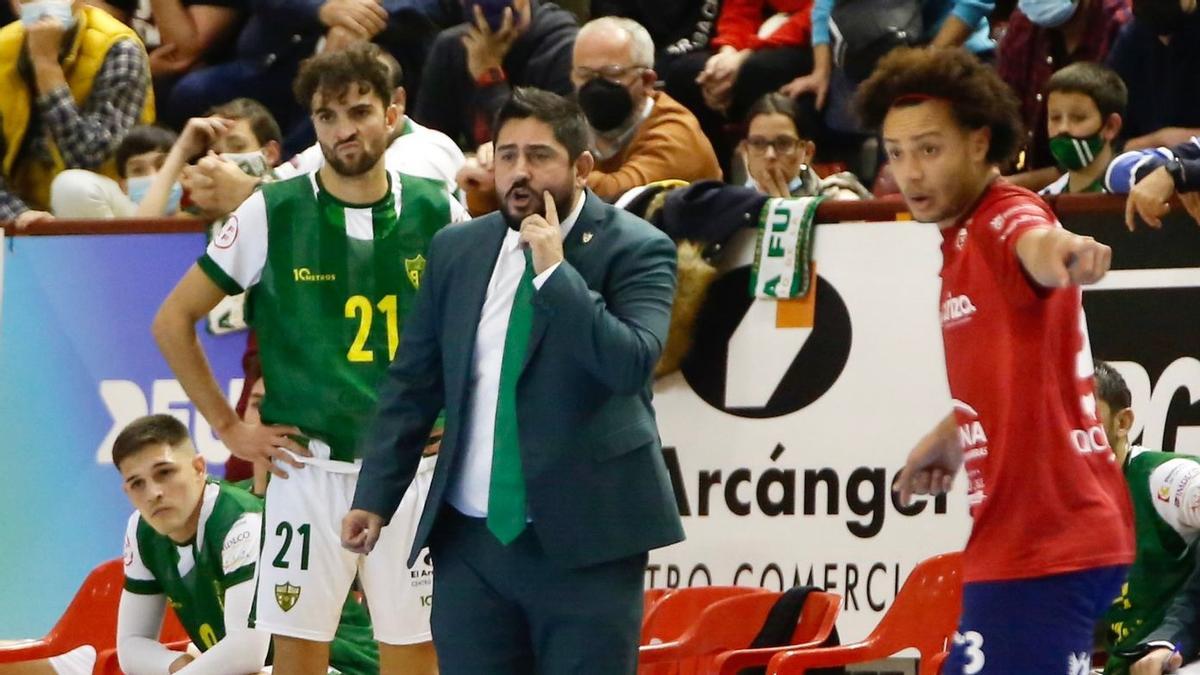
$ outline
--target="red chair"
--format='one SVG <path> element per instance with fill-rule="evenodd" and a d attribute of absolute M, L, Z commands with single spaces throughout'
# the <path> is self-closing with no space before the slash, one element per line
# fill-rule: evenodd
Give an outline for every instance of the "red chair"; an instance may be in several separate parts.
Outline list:
<path fill-rule="evenodd" d="M 645 645 L 673 641 L 692 625 L 707 607 L 718 601 L 735 596 L 750 594 L 763 594 L 771 592 L 761 588 L 734 586 L 710 586 L 708 587 L 692 587 L 676 589 L 664 595 L 644 616 L 640 644 Z"/>
<path fill-rule="evenodd" d="M 734 673 L 750 665 L 765 665 L 773 654 L 788 648 L 819 645 L 830 635 L 840 608 L 841 598 L 837 594 L 815 591 L 808 595 L 791 637 L 789 646 L 770 649 L 746 649 L 761 629 L 769 612 L 782 594 L 777 592 L 753 593 L 731 597 L 714 603 L 704 610 L 696 621 L 675 640 L 641 647 L 639 656 L 640 672 L 669 673 L 676 675 L 698 675 L 702 673 Z"/>
<path fill-rule="evenodd" d="M 115 647 L 116 626 L 118 605 L 124 581 L 123 562 L 120 558 L 100 564 L 89 574 L 63 614 L 47 635 L 39 640 L 31 640 L 0 646 L 0 663 L 12 663 L 47 658 L 68 652 L 83 645 L 92 645 L 99 652 Z"/>
<path fill-rule="evenodd" d="M 652 588 L 644 590 L 643 599 L 643 624 L 653 608 L 660 600 L 674 590 L 666 588 Z"/>
<path fill-rule="evenodd" d="M 811 592 L 807 597 L 796 627 L 790 639 L 790 644 L 785 646 L 748 649 L 737 649 L 720 654 L 714 660 L 712 670 L 720 675 L 735 675 L 745 668 L 757 666 L 765 666 L 775 654 L 792 649 L 817 648 L 826 641 L 832 632 L 841 609 L 842 596 L 827 592 Z M 748 640 L 742 644 L 750 644 Z"/>
<path fill-rule="evenodd" d="M 123 560 L 114 558 L 97 566 L 88 576 L 56 624 L 44 638 L 0 645 L 0 663 L 14 663 L 48 658 L 66 653 L 84 645 L 91 645 L 96 649 L 97 659 L 93 674 L 106 673 L 120 674 L 116 659 L 116 626 L 120 597 L 124 583 Z M 177 649 L 186 649 L 187 635 L 174 612 L 168 606 L 159 639 L 165 643 L 182 643 Z"/>
<path fill-rule="evenodd" d="M 771 675 L 799 675 L 807 669 L 866 662 L 888 657 L 907 648 L 916 648 L 920 654 L 920 675 L 936 675 L 953 638 L 961 611 L 962 593 L 962 574 L 961 553 L 956 552 L 936 556 L 918 564 L 903 585 L 892 606 L 867 638 L 859 643 L 836 647 L 783 651 L 770 660 L 767 672 Z"/>

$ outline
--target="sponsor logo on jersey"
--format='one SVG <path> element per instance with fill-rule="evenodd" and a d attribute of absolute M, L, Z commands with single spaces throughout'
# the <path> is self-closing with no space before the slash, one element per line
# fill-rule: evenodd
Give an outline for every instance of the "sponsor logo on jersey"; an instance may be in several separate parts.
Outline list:
<path fill-rule="evenodd" d="M 945 298 L 941 305 L 941 322 L 943 326 L 953 325 L 967 320 L 977 312 L 977 308 L 966 294 L 962 294 Z"/>
<path fill-rule="evenodd" d="M 213 241 L 217 249 L 229 249 L 235 242 L 238 235 L 238 220 L 236 215 L 231 215 L 216 236 Z"/>
<path fill-rule="evenodd" d="M 323 274 L 314 272 L 308 267 L 293 268 L 294 281 L 299 282 L 323 282 L 336 280 L 336 274 L 332 273 Z"/>
<path fill-rule="evenodd" d="M 301 587 L 285 582 L 284 584 L 275 584 L 275 598 L 278 605 L 285 613 L 294 607 L 300 597 Z"/>
<path fill-rule="evenodd" d="M 419 289 L 420 281 L 426 266 L 426 260 L 422 255 L 418 254 L 415 258 L 406 258 L 404 262 L 407 277 L 414 289 Z"/>
<path fill-rule="evenodd" d="M 1156 496 L 1159 500 L 1165 503 L 1169 503 L 1170 499 L 1171 491 L 1170 485 L 1162 485 L 1158 490 Z"/>

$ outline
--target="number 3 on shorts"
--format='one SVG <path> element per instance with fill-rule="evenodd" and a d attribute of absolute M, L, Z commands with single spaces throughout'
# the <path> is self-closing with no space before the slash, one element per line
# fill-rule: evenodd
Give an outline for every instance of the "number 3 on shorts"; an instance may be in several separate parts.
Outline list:
<path fill-rule="evenodd" d="M 275 536 L 283 538 L 283 543 L 273 561 L 273 566 L 277 568 L 286 569 L 290 567 L 287 557 L 293 540 L 293 531 L 301 537 L 300 570 L 307 571 L 309 564 L 310 538 L 310 524 L 306 523 L 296 528 L 286 521 L 281 521 L 275 531 Z"/>
<path fill-rule="evenodd" d="M 980 672 L 985 664 L 985 656 L 983 650 L 983 637 L 978 631 L 968 631 L 964 633 L 956 633 L 954 639 L 955 644 L 962 645 L 962 654 L 965 661 L 962 672 L 966 675 L 974 675 Z"/>

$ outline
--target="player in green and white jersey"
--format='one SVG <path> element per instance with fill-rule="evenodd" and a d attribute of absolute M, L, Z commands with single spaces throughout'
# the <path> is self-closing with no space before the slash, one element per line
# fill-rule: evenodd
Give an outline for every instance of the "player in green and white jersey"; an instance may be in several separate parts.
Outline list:
<path fill-rule="evenodd" d="M 290 674 L 323 673 L 341 602 L 357 572 L 371 610 L 383 673 L 421 674 L 435 669 L 428 621 L 433 573 L 426 564 L 408 571 L 404 565 L 432 470 L 431 456 L 401 507 L 404 515 L 383 532 L 380 549 L 364 558 L 340 548 L 340 521 L 350 507 L 359 467 L 358 439 L 375 407 L 377 383 L 395 353 L 403 332 L 403 320 L 420 284 L 428 243 L 442 226 L 468 218 L 442 182 L 387 171 L 382 157 L 397 120 L 386 68 L 365 46 L 319 55 L 304 63 L 295 85 L 298 99 L 309 107 L 326 162 L 319 172 L 265 185 L 234 212 L 205 254 L 164 302 L 154 328 L 161 350 L 190 398 L 235 455 L 270 467 L 274 478 L 268 483 L 254 625 L 275 635 L 275 668 Z M 222 296 L 247 291 L 247 320 L 258 335 L 266 394 L 262 403 L 263 426 L 240 423 L 212 377 L 195 337 L 194 325 Z"/>
<path fill-rule="evenodd" d="M 208 480 L 204 460 L 196 453 L 185 426 L 171 415 L 153 415 L 133 421 L 118 435 L 113 448 L 113 462 L 121 474 L 126 494 L 137 510 L 129 520 L 124 543 L 125 586 L 120 603 L 117 640 L 120 665 L 128 675 L 171 673 L 235 675 L 262 671 L 268 655 L 271 634 L 248 627 L 262 527 L 262 500 L 238 487 Z M 332 672 L 365 675 L 378 672 L 378 655 L 364 608 L 348 597 L 333 647 Z M 167 604 L 173 608 L 200 655 L 171 650 L 157 640 Z"/>
<path fill-rule="evenodd" d="M 1135 518 L 1136 557 L 1120 594 L 1104 617 L 1106 645 L 1109 656 L 1104 672 L 1108 675 L 1127 675 L 1133 663 L 1121 653 L 1145 652 L 1146 665 L 1135 671 L 1149 668 L 1149 662 L 1172 658 L 1175 645 L 1167 642 L 1164 649 L 1153 650 L 1154 634 L 1164 622 L 1168 609 L 1197 567 L 1197 542 L 1200 538 L 1200 458 L 1177 453 L 1153 451 L 1130 445 L 1129 438 L 1134 419 L 1130 391 L 1125 381 L 1112 365 L 1097 360 L 1094 367 L 1098 412 L 1111 446 L 1124 471 Z"/>

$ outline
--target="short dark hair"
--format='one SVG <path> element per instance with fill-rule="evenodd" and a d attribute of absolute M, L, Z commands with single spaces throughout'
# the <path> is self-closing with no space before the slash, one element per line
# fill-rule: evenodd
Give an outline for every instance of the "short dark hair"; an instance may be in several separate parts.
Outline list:
<path fill-rule="evenodd" d="M 282 144 L 282 135 L 280 127 L 271 112 L 262 104 L 254 99 L 246 98 L 237 98 L 228 102 L 211 108 L 208 114 L 219 116 L 236 121 L 246 120 L 260 145 L 264 146 L 271 141 Z"/>
<path fill-rule="evenodd" d="M 1123 377 L 1111 364 L 1097 359 L 1093 361 L 1094 371 L 1095 393 L 1098 399 L 1106 403 L 1113 412 L 1131 407 L 1131 393 Z"/>
<path fill-rule="evenodd" d="M 130 157 L 151 152 L 159 152 L 168 153 L 177 139 L 177 134 L 172 130 L 156 125 L 136 125 L 130 129 L 114 151 L 117 174 L 122 178 L 126 177 L 126 163 Z"/>
<path fill-rule="evenodd" d="M 788 117 L 792 122 L 798 136 L 804 140 L 812 140 L 818 136 L 817 122 L 806 106 L 801 105 L 794 99 L 778 92 L 771 92 L 757 99 L 748 110 L 745 119 L 747 127 L 752 120 L 761 115 L 778 114 Z"/>
<path fill-rule="evenodd" d="M 156 414 L 138 418 L 126 426 L 118 435 L 112 448 L 112 460 L 118 471 L 123 460 L 151 445 L 166 445 L 173 448 L 181 447 L 190 440 L 188 429 L 185 425 L 173 416 L 165 414 Z"/>
<path fill-rule="evenodd" d="M 873 129 L 879 129 L 888 112 L 897 105 L 916 104 L 932 98 L 947 101 L 958 123 L 969 129 L 990 128 L 991 134 L 987 160 L 992 163 L 1003 163 L 1015 154 L 1023 134 L 1018 100 L 1010 88 L 993 70 L 963 48 L 901 47 L 893 50 L 881 59 L 872 75 L 859 86 L 855 104 L 864 125 Z"/>
<path fill-rule="evenodd" d="M 533 87 L 517 87 L 496 113 L 493 126 L 493 140 L 497 141 L 501 129 L 508 120 L 534 118 L 550 126 L 555 140 L 567 149 L 569 159 L 573 161 L 590 148 L 591 132 L 583 113 L 575 100 Z"/>
<path fill-rule="evenodd" d="M 404 73 L 403 68 L 399 61 L 389 52 L 379 47 L 373 43 L 369 44 L 375 48 L 376 58 L 380 60 L 388 67 L 390 82 L 393 90 L 404 86 Z"/>
<path fill-rule="evenodd" d="M 352 85 L 364 86 L 378 96 L 386 108 L 391 102 L 393 91 L 391 74 L 388 67 L 379 58 L 379 47 L 370 43 L 360 43 L 342 50 L 322 53 L 304 60 L 293 85 L 293 90 L 298 102 L 307 110 L 312 110 L 313 98 L 319 92 L 328 97 L 339 98 L 347 93 Z"/>
<path fill-rule="evenodd" d="M 1047 97 L 1052 92 L 1078 93 L 1088 96 L 1096 105 L 1102 117 L 1106 118 L 1114 113 L 1124 116 L 1127 107 L 1128 93 L 1125 83 L 1116 72 L 1100 64 L 1089 62 L 1077 62 L 1055 72 L 1048 81 L 1046 88 Z"/>

